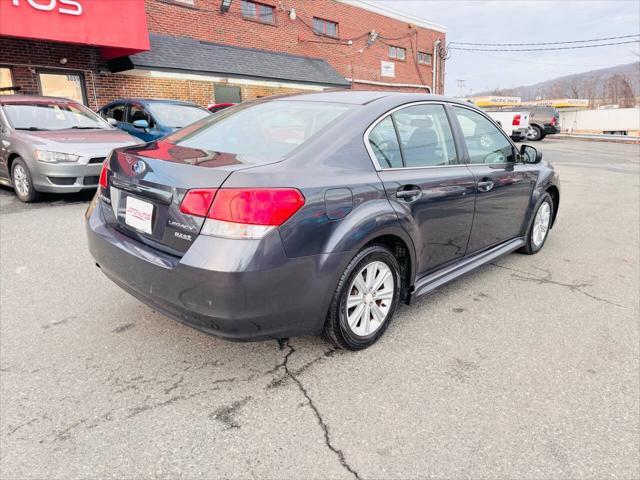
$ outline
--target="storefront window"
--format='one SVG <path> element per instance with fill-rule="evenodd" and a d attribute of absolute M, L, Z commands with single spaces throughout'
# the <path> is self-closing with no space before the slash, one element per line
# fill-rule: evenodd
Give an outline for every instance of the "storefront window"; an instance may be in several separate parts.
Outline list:
<path fill-rule="evenodd" d="M 0 88 L 5 88 L 13 86 L 11 71 L 9 68 L 1 67 L 0 68 Z"/>
<path fill-rule="evenodd" d="M 76 101 L 80 103 L 86 104 L 84 92 L 84 84 L 82 75 L 79 73 L 62 73 L 40 72 L 38 76 L 41 93 L 42 95 L 68 98 Z"/>

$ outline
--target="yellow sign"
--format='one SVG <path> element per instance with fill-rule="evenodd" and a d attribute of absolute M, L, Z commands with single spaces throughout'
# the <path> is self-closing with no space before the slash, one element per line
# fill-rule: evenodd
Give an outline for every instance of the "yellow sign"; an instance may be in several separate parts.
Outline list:
<path fill-rule="evenodd" d="M 469 98 L 476 106 L 481 107 L 508 106 L 516 106 L 521 104 L 521 97 L 494 96 L 483 96 L 481 97 L 473 97 Z"/>
<path fill-rule="evenodd" d="M 564 99 L 554 99 L 533 101 L 523 103 L 527 105 L 550 106 L 558 108 L 585 108 L 589 106 L 589 99 L 576 99 L 566 98 Z"/>

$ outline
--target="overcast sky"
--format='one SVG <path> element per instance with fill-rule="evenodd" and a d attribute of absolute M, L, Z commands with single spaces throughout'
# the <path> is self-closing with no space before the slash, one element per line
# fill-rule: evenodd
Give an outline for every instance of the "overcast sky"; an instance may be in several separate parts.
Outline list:
<path fill-rule="evenodd" d="M 640 33 L 640 0 L 610 0 L 606 1 L 588 0 L 521 1 L 415 0 L 373 0 L 382 4 L 445 26 L 447 31 L 447 42 L 509 43 L 567 41 L 609 37 Z M 564 75 L 622 64 L 640 60 L 640 43 L 575 50 L 540 52 L 471 52 L 452 50 L 446 68 L 446 94 L 457 95 L 459 91 L 457 79 L 464 79 L 466 83 L 466 94 L 499 88 L 505 88 L 531 84 Z"/>

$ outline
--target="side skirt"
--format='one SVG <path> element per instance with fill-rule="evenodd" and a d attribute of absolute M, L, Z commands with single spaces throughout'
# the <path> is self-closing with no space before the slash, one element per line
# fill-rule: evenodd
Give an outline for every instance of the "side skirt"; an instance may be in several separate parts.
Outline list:
<path fill-rule="evenodd" d="M 464 258 L 457 263 L 439 271 L 435 272 L 420 279 L 416 283 L 412 296 L 420 296 L 431 292 L 441 286 L 497 258 L 512 252 L 525 245 L 525 237 L 520 237 L 500 244 L 490 249 L 469 257 Z"/>

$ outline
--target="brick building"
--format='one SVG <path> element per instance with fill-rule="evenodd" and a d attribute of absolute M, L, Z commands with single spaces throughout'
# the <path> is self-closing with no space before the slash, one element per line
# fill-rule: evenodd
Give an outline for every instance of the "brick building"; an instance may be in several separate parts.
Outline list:
<path fill-rule="evenodd" d="M 445 43 L 444 29 L 425 20 L 408 16 L 366 1 L 350 0 L 140 0 L 0 0 L 0 87 L 18 85 L 22 92 L 70 96 L 94 108 L 118 97 L 180 98 L 204 105 L 225 101 L 239 101 L 268 95 L 329 88 L 380 89 L 443 93 L 444 61 L 440 59 L 439 46 Z"/>

